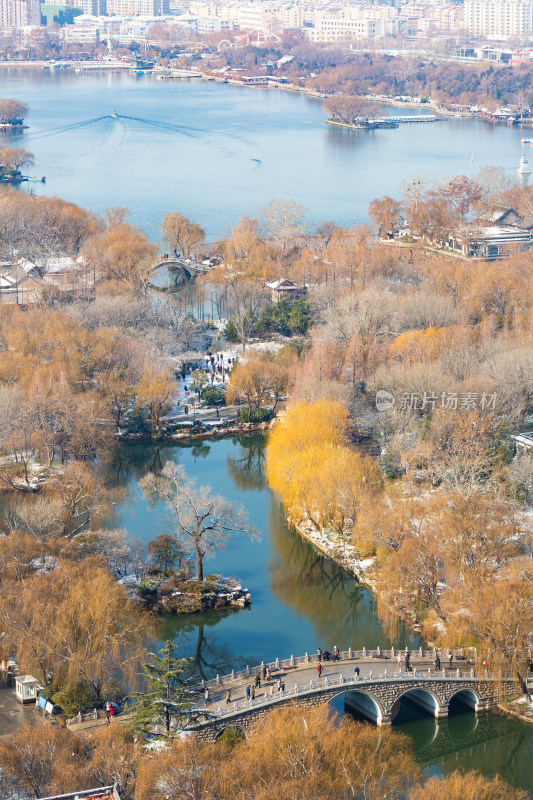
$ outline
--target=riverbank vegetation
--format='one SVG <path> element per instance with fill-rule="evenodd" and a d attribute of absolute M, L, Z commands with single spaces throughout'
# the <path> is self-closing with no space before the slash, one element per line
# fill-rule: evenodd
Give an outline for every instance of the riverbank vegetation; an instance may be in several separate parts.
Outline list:
<path fill-rule="evenodd" d="M 69 792 L 74 788 L 116 785 L 122 800 L 182 800 L 193 797 L 197 800 L 265 800 L 272 797 L 325 800 L 334 796 L 364 797 L 368 800 L 418 800 L 429 797 L 446 800 L 527 800 L 528 792 L 509 786 L 498 778 L 487 780 L 476 774 L 452 773 L 445 777 L 424 775 L 414 760 L 406 737 L 390 730 L 377 730 L 345 718 L 338 720 L 325 708 L 307 711 L 288 709 L 271 714 L 262 724 L 261 735 L 242 741 L 229 730 L 215 743 L 200 742 L 194 738 L 176 739 L 158 751 L 136 747 L 128 725 L 115 723 L 106 728 L 76 733 L 39 722 L 32 726 L 28 724 L 13 735 L 3 738 L 0 747 L 0 799 L 17 800 L 30 795 L 38 797 Z"/>
<path fill-rule="evenodd" d="M 462 178 L 426 191 L 409 185 L 401 202 L 385 197 L 371 205 L 371 216 L 385 241 L 378 245 L 370 237 L 347 259 L 343 244 L 349 237 L 334 233 L 327 250 L 327 270 L 306 253 L 293 263 L 292 277 L 308 266 L 309 297 L 321 308 L 311 334 L 311 345 L 303 351 L 289 388 L 292 405 L 270 434 L 266 474 L 285 505 L 290 521 L 314 528 L 342 545 L 349 541 L 377 591 L 382 617 L 411 619 L 439 648 L 460 644 L 477 645 L 479 657 L 519 674 L 523 683 L 533 621 L 530 503 L 531 456 L 515 454 L 512 433 L 529 425 L 532 408 L 531 371 L 533 347 L 531 293 L 533 259 L 530 250 L 511 249 L 497 261 L 472 260 L 438 252 L 433 240 L 468 228 L 472 237 L 479 229 L 478 217 L 512 203 L 524 215 L 532 190 L 492 183 L 488 169 L 476 181 Z M 379 472 L 353 450 L 353 439 L 364 435 L 380 443 Z M 409 225 L 407 245 L 392 236 L 407 218 Z"/>

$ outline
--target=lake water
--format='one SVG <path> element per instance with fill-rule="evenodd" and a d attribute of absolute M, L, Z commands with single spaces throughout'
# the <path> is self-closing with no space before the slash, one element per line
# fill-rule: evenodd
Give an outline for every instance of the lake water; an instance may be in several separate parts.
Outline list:
<path fill-rule="evenodd" d="M 384 194 L 399 196 L 403 182 L 410 179 L 440 180 L 459 174 L 472 174 L 488 163 L 516 172 L 521 152 L 522 132 L 469 119 L 448 119 L 432 124 L 405 125 L 393 130 L 353 131 L 325 125 L 326 114 L 319 100 L 278 90 L 253 89 L 198 81 L 159 81 L 156 77 L 108 74 L 93 75 L 3 68 L 0 72 L 1 96 L 23 99 L 32 108 L 26 120 L 30 127 L 16 142 L 35 154 L 34 175 L 46 175 L 46 185 L 32 184 L 33 192 L 57 195 L 98 212 L 109 206 L 129 207 L 131 221 L 141 226 L 154 241 L 158 241 L 161 216 L 176 209 L 202 223 L 211 241 L 226 234 L 243 213 L 253 217 L 272 197 L 292 200 L 306 208 L 308 221 L 314 225 L 329 218 L 344 226 L 365 221 L 370 200 Z M 419 109 L 392 108 L 391 114 L 415 114 Z M 117 120 L 110 116 L 115 109 L 120 116 Z"/>
<path fill-rule="evenodd" d="M 183 653 L 194 658 L 200 673 L 207 676 L 264 661 L 315 651 L 318 646 L 331 649 L 335 643 L 341 649 L 391 645 L 378 617 L 372 592 L 362 587 L 287 527 L 278 502 L 266 486 L 264 476 L 264 437 L 256 435 L 224 439 L 174 443 L 125 445 L 119 449 L 110 473 L 114 483 L 128 488 L 129 499 L 117 507 L 114 522 L 146 541 L 164 528 L 165 509 L 162 504 L 151 508 L 137 486 L 140 477 L 170 460 L 183 465 L 188 475 L 225 497 L 245 505 L 250 521 L 262 534 L 259 542 L 236 536 L 229 540 L 228 547 L 206 563 L 207 572 L 218 572 L 238 578 L 252 592 L 252 608 L 237 611 L 166 617 L 161 624 L 161 638 L 169 637 L 178 642 Z M 403 704 L 394 725 L 411 737 L 417 758 L 429 773 L 445 774 L 456 769 L 475 769 L 490 777 L 499 774 L 514 785 L 533 790 L 533 728 L 523 723 L 492 714 L 476 716 L 460 707 L 453 709 L 448 720 L 435 721 Z M 418 646 L 418 639 L 408 636 L 401 625 L 393 643 L 397 646 Z M 342 714 L 344 705 L 341 698 L 334 705 Z"/>

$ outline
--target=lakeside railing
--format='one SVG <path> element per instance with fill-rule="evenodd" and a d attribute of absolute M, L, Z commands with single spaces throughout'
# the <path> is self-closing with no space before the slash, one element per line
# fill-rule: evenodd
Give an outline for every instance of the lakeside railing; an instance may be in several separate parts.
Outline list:
<path fill-rule="evenodd" d="M 299 697 L 321 692 L 329 688 L 333 688 L 337 686 L 356 685 L 363 688 L 366 684 L 380 682 L 390 682 L 402 680 L 415 682 L 423 680 L 444 681 L 455 680 L 469 682 L 476 679 L 476 670 L 472 667 L 465 669 L 444 669 L 440 670 L 420 669 L 398 672 L 387 671 L 380 673 L 371 672 L 365 676 L 356 675 L 348 677 L 342 675 L 336 676 L 325 676 L 324 678 L 295 685 L 285 690 L 277 689 L 258 698 L 247 700 L 233 701 L 226 705 L 212 710 L 218 717 L 228 717 L 255 708 L 265 707 L 287 699 Z M 477 676 L 478 680 L 490 680 L 496 682 L 503 680 L 514 680 L 513 675 L 491 677 L 486 669 L 484 677 Z"/>
<path fill-rule="evenodd" d="M 316 653 L 282 659 L 278 658 L 270 662 L 261 662 L 261 664 L 239 670 L 233 670 L 228 674 L 222 676 L 218 675 L 214 678 L 207 681 L 202 681 L 200 685 L 202 689 L 225 685 L 232 682 L 258 675 L 263 676 L 263 669 L 270 669 L 271 673 L 293 669 L 321 661 L 326 664 L 371 659 L 393 660 L 401 655 L 403 659 L 408 652 L 412 661 L 423 659 L 435 660 L 439 652 L 437 649 L 423 649 L 422 647 L 412 650 L 408 648 L 402 649 L 383 649 L 379 647 L 373 650 L 368 650 L 364 647 L 360 650 L 351 649 L 339 651 L 339 660 L 335 660 L 332 651 L 328 661 L 324 657 L 324 653 L 320 656 Z M 454 660 L 469 661 L 476 662 L 476 648 L 456 648 L 447 652 L 451 652 Z M 446 661 L 447 655 L 442 655 L 442 662 Z"/>

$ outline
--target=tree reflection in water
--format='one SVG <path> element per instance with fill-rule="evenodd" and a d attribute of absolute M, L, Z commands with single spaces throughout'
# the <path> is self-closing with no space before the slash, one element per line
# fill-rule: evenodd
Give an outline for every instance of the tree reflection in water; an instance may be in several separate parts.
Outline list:
<path fill-rule="evenodd" d="M 218 674 L 227 674 L 233 669 L 237 670 L 246 666 L 244 659 L 237 656 L 224 644 L 217 642 L 216 633 L 212 630 L 216 625 L 229 616 L 236 613 L 249 613 L 248 609 L 229 609 L 203 613 L 196 613 L 188 615 L 169 615 L 161 620 L 159 634 L 162 641 L 169 639 L 176 643 L 180 654 L 192 659 L 192 671 L 202 679 L 209 679 Z"/>
<path fill-rule="evenodd" d="M 239 445 L 238 456 L 228 454 L 226 460 L 228 474 L 231 478 L 235 487 L 242 491 L 263 490 L 266 485 L 264 472 L 265 452 L 265 437 L 261 435 L 252 435 L 244 437 L 234 437 L 233 442 Z"/>
<path fill-rule="evenodd" d="M 296 533 L 288 530 L 280 504 L 273 497 L 269 512 L 269 524 L 273 553 L 269 568 L 271 590 L 283 603 L 293 608 L 298 615 L 311 619 L 320 640 L 330 649 L 337 643 L 341 649 L 350 646 L 356 649 L 363 648 L 390 647 L 391 643 L 379 625 L 372 593 Z M 409 637 L 401 625 L 395 641 L 396 646 L 418 646 L 418 638 Z"/>

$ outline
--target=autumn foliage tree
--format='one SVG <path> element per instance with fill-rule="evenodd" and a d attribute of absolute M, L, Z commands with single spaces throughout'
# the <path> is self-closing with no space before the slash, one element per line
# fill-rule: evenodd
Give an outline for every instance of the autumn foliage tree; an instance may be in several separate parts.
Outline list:
<path fill-rule="evenodd" d="M 266 474 L 270 485 L 279 495 L 293 522 L 306 518 L 317 529 L 328 527 L 342 537 L 355 525 L 359 507 L 363 496 L 370 492 L 377 492 L 381 484 L 380 469 L 371 458 L 362 455 L 346 446 L 344 439 L 348 423 L 348 410 L 339 402 L 322 400 L 312 403 L 297 403 L 291 406 L 269 435 L 267 450 Z"/>
<path fill-rule="evenodd" d="M 194 222 L 179 212 L 165 214 L 162 221 L 161 228 L 162 235 L 165 242 L 173 252 L 176 259 L 180 253 L 184 259 L 188 259 L 204 241 L 205 237 L 205 232 L 199 224 Z"/>
<path fill-rule="evenodd" d="M 13 653 L 17 653 L 17 662 L 25 665 L 25 669 L 39 677 L 44 686 L 58 687 L 69 681 L 84 680 L 92 687 L 96 697 L 100 697 L 104 683 L 111 676 L 120 674 L 123 679 L 133 679 L 149 628 L 149 620 L 142 617 L 137 606 L 128 599 L 124 589 L 109 572 L 98 558 L 86 558 L 78 566 L 64 560 L 48 573 L 41 572 L 17 583 L 17 591 L 4 594 L 0 609 L 0 628 Z"/>

